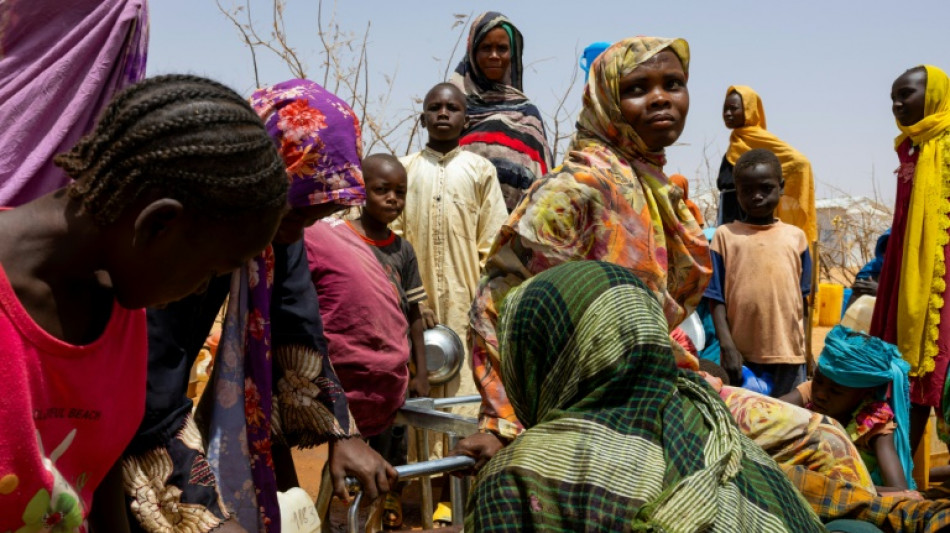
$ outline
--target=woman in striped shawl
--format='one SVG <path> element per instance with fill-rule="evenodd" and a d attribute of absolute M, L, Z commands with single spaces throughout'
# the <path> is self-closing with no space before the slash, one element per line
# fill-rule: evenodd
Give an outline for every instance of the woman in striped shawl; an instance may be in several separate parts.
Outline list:
<path fill-rule="evenodd" d="M 488 463 L 477 478 L 464 529 L 481 532 L 532 531 L 664 531 L 673 532 L 718 531 L 824 532 L 820 522 L 773 460 L 739 431 L 725 405 L 695 372 L 678 369 L 672 356 L 664 313 L 653 293 L 629 269 L 606 262 L 580 261 L 562 264 L 537 275 L 509 293 L 501 312 L 498 334 L 501 351 L 501 374 L 512 405 L 526 430 Z"/>
<path fill-rule="evenodd" d="M 540 112 L 522 91 L 522 35 L 503 14 L 487 11 L 474 20 L 470 30 L 466 56 L 459 64 L 451 80 L 466 94 L 468 123 L 458 144 L 465 149 L 489 159 L 496 168 L 508 211 L 512 211 L 527 188 L 538 178 L 547 173 L 551 165 L 551 156 Z"/>

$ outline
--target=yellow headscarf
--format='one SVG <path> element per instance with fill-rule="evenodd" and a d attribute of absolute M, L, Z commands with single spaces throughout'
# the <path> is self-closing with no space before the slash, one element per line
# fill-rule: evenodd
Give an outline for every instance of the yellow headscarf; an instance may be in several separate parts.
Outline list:
<path fill-rule="evenodd" d="M 740 156 L 750 150 L 757 148 L 765 148 L 775 153 L 781 163 L 785 184 L 784 193 L 776 210 L 776 216 L 782 221 L 796 226 L 804 231 L 810 244 L 817 239 L 817 222 L 814 203 L 814 180 L 810 163 L 801 153 L 766 130 L 766 120 L 762 101 L 754 90 L 746 86 L 731 86 L 727 91 L 727 96 L 736 91 L 742 99 L 745 121 L 743 126 L 732 130 L 726 158 L 733 166 Z"/>
<path fill-rule="evenodd" d="M 945 276 L 944 248 L 950 241 L 950 198 L 950 110 L 949 81 L 947 74 L 937 67 L 926 65 L 927 77 L 924 118 L 911 126 L 898 126 L 902 133 L 894 140 L 897 147 L 908 137 L 919 150 L 904 237 L 904 245 L 898 296 L 897 344 L 904 358 L 911 366 L 910 376 L 919 376 L 933 371 L 939 333 L 940 312 L 944 304 Z"/>

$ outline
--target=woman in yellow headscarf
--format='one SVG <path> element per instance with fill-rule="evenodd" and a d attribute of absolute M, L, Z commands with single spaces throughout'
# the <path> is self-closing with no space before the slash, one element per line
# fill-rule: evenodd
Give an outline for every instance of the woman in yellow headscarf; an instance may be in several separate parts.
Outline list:
<path fill-rule="evenodd" d="M 777 219 L 804 230 L 810 244 L 817 240 L 817 225 L 814 201 L 814 181 L 810 162 L 802 154 L 767 130 L 763 104 L 758 94 L 750 86 L 729 86 L 723 108 L 723 118 L 726 126 L 732 130 L 729 147 L 724 157 L 717 182 L 721 195 L 721 206 L 720 225 L 742 217 L 735 194 L 735 186 L 731 171 L 739 157 L 747 151 L 758 148 L 771 150 L 780 160 L 785 183 L 784 192 L 776 212 Z"/>
<path fill-rule="evenodd" d="M 911 446 L 915 448 L 923 433 L 932 406 L 943 412 L 943 420 L 950 418 L 950 396 L 944 394 L 950 351 L 950 306 L 943 305 L 950 293 L 947 289 L 947 259 L 950 254 L 950 217 L 950 82 L 946 73 L 937 67 L 926 65 L 907 70 L 892 85 L 892 110 L 901 133 L 895 141 L 899 162 L 894 219 L 879 283 L 878 295 L 870 333 L 896 345 L 910 366 L 912 414 L 911 421 Z"/>

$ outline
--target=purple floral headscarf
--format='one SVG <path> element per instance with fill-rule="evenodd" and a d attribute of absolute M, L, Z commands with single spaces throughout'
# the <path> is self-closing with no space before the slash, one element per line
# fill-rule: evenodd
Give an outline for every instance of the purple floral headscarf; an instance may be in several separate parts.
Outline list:
<path fill-rule="evenodd" d="M 361 205 L 365 199 L 364 183 L 361 169 L 362 145 L 359 122 L 353 109 L 339 98 L 316 83 L 306 79 L 294 79 L 255 91 L 250 100 L 252 106 L 264 121 L 268 132 L 275 140 L 285 162 L 290 183 L 289 200 L 291 207 L 305 207 L 332 202 L 344 205 Z"/>
<path fill-rule="evenodd" d="M 273 399 L 273 365 L 271 357 L 271 295 L 274 289 L 274 254 L 270 246 L 234 275 L 213 382 L 214 403 L 210 417 L 208 455 L 226 505 L 242 526 L 250 532 L 268 533 L 281 531 L 276 479 L 271 451 Z M 362 150 L 359 122 L 351 107 L 313 81 L 296 79 L 255 91 L 250 101 L 252 106 L 261 117 L 284 159 L 290 184 L 288 199 L 291 208 L 308 207 L 332 202 L 344 205 L 361 205 L 366 197 L 360 162 Z"/>

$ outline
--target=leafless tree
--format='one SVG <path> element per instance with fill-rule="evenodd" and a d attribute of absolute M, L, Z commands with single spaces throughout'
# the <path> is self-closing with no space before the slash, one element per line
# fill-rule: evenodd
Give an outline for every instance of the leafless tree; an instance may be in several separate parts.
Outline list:
<path fill-rule="evenodd" d="M 835 185 L 823 183 L 839 195 L 837 204 L 817 209 L 820 245 L 819 262 L 819 273 L 822 281 L 836 283 L 849 287 L 854 283 L 855 276 L 862 266 L 873 258 L 877 241 L 880 236 L 892 223 L 893 213 L 891 207 L 885 204 L 879 195 L 874 172 L 872 167 L 872 183 L 874 183 L 874 198 L 853 198 Z"/>
<path fill-rule="evenodd" d="M 694 180 L 695 186 L 691 186 L 690 199 L 699 206 L 707 228 L 715 226 L 718 219 L 719 193 L 716 182 L 719 168 L 713 162 L 718 160 L 719 156 L 713 152 L 713 141 L 704 137 L 702 152 L 702 160 L 694 172 Z"/>
<path fill-rule="evenodd" d="M 557 99 L 553 114 L 546 114 L 553 127 L 546 127 L 546 131 L 551 133 L 550 139 L 552 154 L 552 161 L 557 165 L 560 161 L 559 157 L 566 152 L 567 146 L 574 133 L 577 112 L 578 112 L 581 100 L 577 98 L 572 106 L 568 103 L 573 94 L 579 78 L 579 68 L 574 68 L 566 87 L 559 93 L 552 91 Z M 577 46 L 575 46 L 575 58 L 579 54 Z"/>
<path fill-rule="evenodd" d="M 359 118 L 363 130 L 364 152 L 368 154 L 380 147 L 394 154 L 406 154 L 421 146 L 418 117 L 421 111 L 421 98 L 413 95 L 407 105 L 392 102 L 390 97 L 398 75 L 398 69 L 382 74 L 383 86 L 371 88 L 370 58 L 368 52 L 371 23 L 359 34 L 343 29 L 337 20 L 335 8 L 325 13 L 324 2 L 320 0 L 317 5 L 317 34 L 323 50 L 319 67 L 323 73 L 321 84 L 350 103 Z M 308 79 L 308 65 L 288 38 L 284 23 L 286 0 L 270 0 L 270 16 L 266 24 L 269 31 L 260 30 L 266 23 L 252 15 L 252 1 L 248 0 L 225 7 L 220 0 L 215 0 L 220 11 L 234 25 L 250 52 L 257 86 L 263 86 L 258 65 L 258 52 L 263 51 L 273 54 L 286 66 L 292 77 Z M 453 60 L 464 35 L 464 30 L 471 18 L 471 14 L 453 14 L 452 30 L 462 27 L 450 55 L 445 61 L 444 77 L 448 77 Z M 408 139 L 404 147 L 401 142 Z"/>

